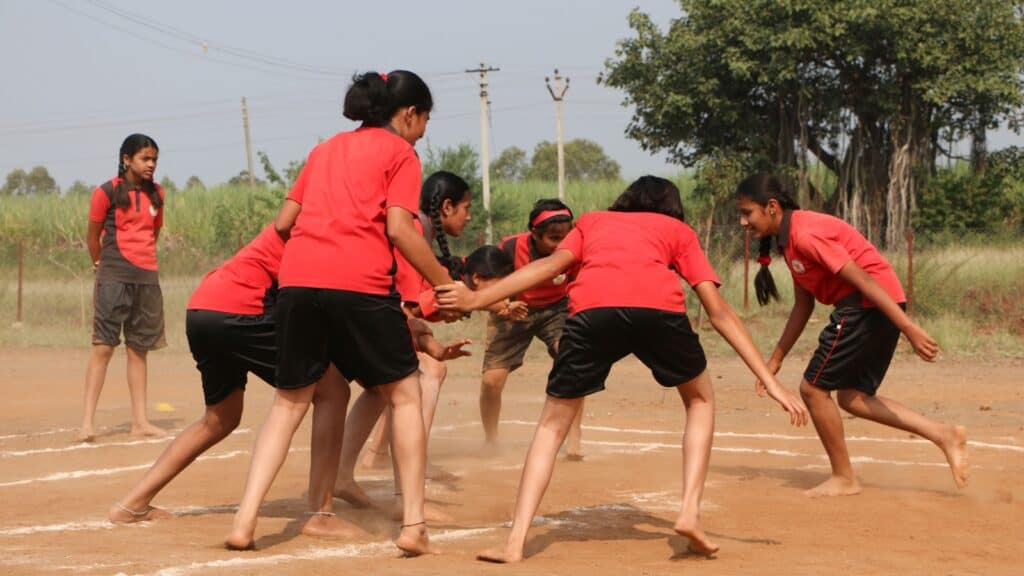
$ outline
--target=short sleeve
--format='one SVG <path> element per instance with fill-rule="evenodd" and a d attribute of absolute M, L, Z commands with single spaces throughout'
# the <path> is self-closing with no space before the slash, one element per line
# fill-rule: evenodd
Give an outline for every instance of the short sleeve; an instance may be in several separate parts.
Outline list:
<path fill-rule="evenodd" d="M 97 187 L 93 192 L 90 204 L 89 217 L 89 221 L 93 222 L 102 223 L 106 220 L 106 216 L 110 206 L 110 199 L 106 192 L 101 187 Z"/>
<path fill-rule="evenodd" d="M 410 147 L 407 151 L 399 155 L 390 173 L 386 186 L 385 208 L 401 207 L 416 215 L 419 211 L 419 199 L 422 182 L 422 171 L 420 162 L 414 150 Z"/>
<path fill-rule="evenodd" d="M 812 261 L 818 263 L 832 274 L 837 274 L 842 267 L 852 260 L 851 256 L 842 245 L 836 237 L 829 237 L 818 231 L 799 234 L 795 248 L 799 252 Z"/>
<path fill-rule="evenodd" d="M 677 239 L 678 241 L 672 263 L 678 273 L 691 287 L 705 281 L 710 281 L 720 286 L 721 282 L 717 276 L 705 254 L 701 248 L 696 233 L 688 226 L 684 225 Z"/>
<path fill-rule="evenodd" d="M 433 289 L 427 291 L 423 291 L 419 294 L 418 301 L 424 319 L 431 322 L 436 322 L 440 320 L 439 311 L 435 293 Z"/>
<path fill-rule="evenodd" d="M 583 242 L 582 233 L 580 227 L 577 226 L 572 229 L 558 245 L 556 250 L 567 250 L 573 254 L 577 262 L 581 261 Z"/>
<path fill-rule="evenodd" d="M 165 192 L 162 186 L 155 184 L 158 195 L 161 200 L 161 207 L 157 210 L 157 214 L 154 219 L 154 229 L 161 229 L 163 225 L 163 219 L 164 209 L 165 203 L 162 201 L 165 200 Z"/>
<path fill-rule="evenodd" d="M 305 164 L 301 170 L 298 177 L 292 186 L 286 198 L 295 202 L 301 205 L 303 202 L 304 196 L 314 164 L 314 155 L 317 149 L 314 149 L 309 155 Z"/>

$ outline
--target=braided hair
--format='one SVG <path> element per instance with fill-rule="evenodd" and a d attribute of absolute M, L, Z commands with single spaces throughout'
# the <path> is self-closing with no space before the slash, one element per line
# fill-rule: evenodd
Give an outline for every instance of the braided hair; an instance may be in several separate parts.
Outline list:
<path fill-rule="evenodd" d="M 117 175 L 120 181 L 113 191 L 113 201 L 116 206 L 123 209 L 128 208 L 131 204 L 125 179 L 128 169 L 128 164 L 124 162 L 124 157 L 133 158 L 141 149 L 150 148 L 159 151 L 157 144 L 151 137 L 136 133 L 129 136 L 124 140 L 119 150 Z M 157 191 L 155 184 L 151 181 L 143 181 L 141 186 L 154 208 L 158 209 L 162 207 L 163 201 Z"/>
<path fill-rule="evenodd" d="M 775 176 L 765 172 L 761 172 L 750 176 L 738 185 L 735 197 L 740 198 L 746 198 L 764 207 L 768 205 L 769 201 L 774 199 L 784 211 L 800 209 L 798 205 L 785 190 L 781 183 Z M 779 300 L 778 291 L 769 267 L 771 260 L 770 254 L 772 242 L 772 236 L 765 236 L 759 240 L 759 251 L 757 261 L 761 266 L 754 279 L 756 297 L 760 305 L 766 305 L 771 300 Z"/>
<path fill-rule="evenodd" d="M 462 260 L 452 256 L 441 218 L 441 207 L 446 199 L 454 205 L 463 201 L 470 196 L 470 187 L 464 179 L 450 172 L 444 171 L 439 171 L 432 174 L 425 180 L 421 190 L 420 211 L 428 216 L 430 221 L 434 238 L 440 251 L 438 259 L 449 271 L 454 280 L 460 279 L 463 274 L 463 267 Z"/>

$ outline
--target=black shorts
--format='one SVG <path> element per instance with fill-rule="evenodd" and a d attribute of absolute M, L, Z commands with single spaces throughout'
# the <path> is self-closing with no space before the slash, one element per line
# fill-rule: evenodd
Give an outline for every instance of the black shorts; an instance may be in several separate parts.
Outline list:
<path fill-rule="evenodd" d="M 94 286 L 94 315 L 92 343 L 117 347 L 120 343 L 120 337 L 123 329 L 126 346 L 139 351 L 149 351 L 166 347 L 162 293 L 159 284 L 146 284 L 128 283 L 111 280 L 97 280 Z"/>
<path fill-rule="evenodd" d="M 247 373 L 251 372 L 271 385 L 274 381 L 277 349 L 274 318 L 270 315 L 239 315 L 207 310 L 188 310 L 186 314 L 186 333 L 192 355 L 201 374 L 205 403 L 209 406 L 221 402 L 237 389 L 245 389 Z"/>
<path fill-rule="evenodd" d="M 280 290 L 277 304 L 278 348 L 279 352 L 275 386 L 284 389 L 297 389 L 316 383 L 332 362 L 349 381 L 358 379 L 365 388 L 397 381 L 417 371 L 418 362 L 407 320 L 397 295 L 376 295 L 340 290 L 299 287 L 287 287 Z"/>
<path fill-rule="evenodd" d="M 830 317 L 829 322 L 819 335 L 819 345 L 805 371 L 804 379 L 813 386 L 826 390 L 855 389 L 873 396 L 885 375 L 899 341 L 900 331 L 878 308 L 855 307 L 835 308 Z M 904 310 L 906 304 L 899 304 Z"/>
<path fill-rule="evenodd" d="M 645 308 L 612 307 L 585 310 L 567 319 L 561 337 L 558 354 L 548 380 L 547 395 L 563 398 L 577 398 L 603 390 L 605 381 L 613 363 L 631 353 L 648 367 L 659 384 L 665 387 L 673 387 L 693 379 L 704 371 L 707 363 L 698 335 L 694 333 L 685 314 L 676 312 Z"/>

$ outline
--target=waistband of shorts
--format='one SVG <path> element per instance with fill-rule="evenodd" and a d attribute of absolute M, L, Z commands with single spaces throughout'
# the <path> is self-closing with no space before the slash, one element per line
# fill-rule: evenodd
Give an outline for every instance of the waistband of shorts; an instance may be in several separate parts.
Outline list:
<path fill-rule="evenodd" d="M 862 307 L 863 298 L 861 293 L 858 291 L 854 291 L 854 292 L 835 302 L 833 306 L 837 309 L 854 308 Z"/>

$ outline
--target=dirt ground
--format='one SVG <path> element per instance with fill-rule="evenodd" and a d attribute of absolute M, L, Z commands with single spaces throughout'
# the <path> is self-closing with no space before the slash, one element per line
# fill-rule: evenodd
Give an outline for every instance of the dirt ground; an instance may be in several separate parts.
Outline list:
<path fill-rule="evenodd" d="M 452 362 L 429 448 L 432 465 L 457 477 L 428 483 L 428 500 L 455 518 L 454 525 L 430 527 L 442 555 L 401 560 L 389 541 L 397 527 L 379 510 L 355 510 L 338 500 L 336 511 L 373 534 L 358 543 L 315 539 L 299 535 L 308 469 L 309 417 L 297 434 L 291 454 L 262 508 L 255 552 L 229 552 L 220 547 L 243 486 L 250 446 L 272 398 L 270 387 L 252 378 L 241 428 L 170 484 L 154 503 L 176 512 L 174 520 L 117 528 L 104 521 L 106 511 L 168 444 L 166 439 L 139 440 L 128 437 L 128 398 L 122 351 L 113 360 L 97 418 L 102 431 L 95 445 L 75 444 L 87 350 L 5 349 L 0 350 L 0 387 L 4 403 L 0 426 L 0 573 L 181 574 L 532 574 L 655 575 L 686 572 L 706 574 L 1020 574 L 1024 561 L 1024 368 L 1020 361 L 924 363 L 904 354 L 897 358 L 881 391 L 935 418 L 964 423 L 971 439 L 972 485 L 958 492 L 938 448 L 897 431 L 848 417 L 844 422 L 864 491 L 857 496 L 810 501 L 800 493 L 824 478 L 827 463 L 812 428 L 793 429 L 778 408 L 754 396 L 752 379 L 735 357 L 711 358 L 710 367 L 717 394 L 717 432 L 705 496 L 704 527 L 723 548 L 712 560 L 687 555 L 686 541 L 671 531 L 680 492 L 682 410 L 677 395 L 662 392 L 641 364 L 629 359 L 614 368 L 606 391 L 586 401 L 583 463 L 560 460 L 527 545 L 527 561 L 514 567 L 476 563 L 474 553 L 504 538 L 525 450 L 543 400 L 543 382 L 550 362 L 534 349 L 526 366 L 509 379 L 502 416 L 503 449 L 496 455 L 483 454 L 477 404 L 479 360 Z M 178 431 L 203 412 L 199 379 L 190 358 L 180 351 L 163 351 L 150 356 L 149 402 L 155 423 Z M 358 473 L 373 496 L 385 502 L 391 495 L 390 474 L 377 470 Z M 798 381 L 805 359 L 794 358 L 783 368 L 782 381 L 791 387 Z"/>

